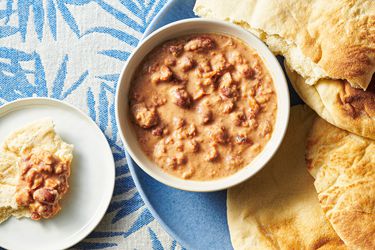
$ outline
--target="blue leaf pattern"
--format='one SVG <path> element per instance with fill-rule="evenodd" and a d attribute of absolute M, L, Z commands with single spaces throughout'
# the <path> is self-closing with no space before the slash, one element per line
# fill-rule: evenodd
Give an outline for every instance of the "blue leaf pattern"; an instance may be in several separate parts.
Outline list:
<path fill-rule="evenodd" d="M 96 243 L 86 242 L 81 242 L 74 247 L 77 249 L 99 249 L 112 248 L 118 246 L 118 244 L 114 243 L 102 243 L 94 242 Z"/>
<path fill-rule="evenodd" d="M 126 233 L 125 231 L 124 237 L 127 237 L 135 232 L 139 230 L 143 227 L 147 225 L 153 221 L 154 219 L 151 214 L 146 208 L 141 214 L 136 221 Z"/>
<path fill-rule="evenodd" d="M 24 0 L 26 1 L 22 1 L 18 2 L 18 13 L 19 30 L 21 34 L 23 41 L 25 41 L 26 37 L 27 24 L 28 22 L 30 7 L 32 3 L 30 0 Z"/>
<path fill-rule="evenodd" d="M 48 23 L 49 27 L 54 39 L 56 40 L 57 36 L 56 38 L 56 8 L 54 4 L 53 0 L 48 0 L 47 5 L 47 9 Z"/>
<path fill-rule="evenodd" d="M 11 13 L 12 15 L 13 9 L 12 11 L 13 0 L 8 0 L 6 4 L 6 9 L 1 11 L 0 14 L 0 19 L 5 18 L 5 24 L 9 24 L 8 23 L 10 19 Z"/>
<path fill-rule="evenodd" d="M 145 27 L 145 26 L 139 24 L 135 21 L 130 18 L 124 13 L 116 9 L 109 4 L 102 0 L 96 0 L 97 3 L 105 10 L 113 16 L 119 21 L 126 25 L 131 27 L 136 30 L 140 32 L 144 31 Z M 144 10 L 147 11 L 147 9 Z"/>
<path fill-rule="evenodd" d="M 0 38 L 10 36 L 18 32 L 18 28 L 17 28 L 13 26 L 4 26 L 0 27 Z"/>
<path fill-rule="evenodd" d="M 153 230 L 149 228 L 148 230 L 149 230 L 150 237 L 152 241 L 152 249 L 155 250 L 164 250 L 164 249 L 161 243 L 157 237 L 157 236 Z"/>
<path fill-rule="evenodd" d="M 116 177 L 114 195 L 102 224 L 83 241 L 76 245 L 74 249 L 124 249 L 118 242 L 119 238 L 125 239 L 145 229 L 142 241 L 148 241 L 151 249 L 180 249 L 176 241 L 165 242 L 159 238 L 153 226 L 154 219 L 137 192 L 126 162 L 125 153 L 119 138 L 115 115 L 114 97 L 118 78 L 123 63 L 128 59 L 132 48 L 136 48 L 142 33 L 167 0 L 152 0 L 148 1 L 130 0 L 1 0 L 0 4 L 0 105 L 20 98 L 38 96 L 55 98 L 79 104 L 98 125 L 105 134 L 113 153 L 116 166 Z M 105 23 L 99 18 L 88 25 L 84 25 L 79 11 L 88 11 L 91 7 L 111 21 Z M 114 46 L 96 46 L 95 41 L 104 38 Z M 74 47 L 69 48 L 70 43 L 74 46 L 81 43 L 82 57 L 78 57 Z M 101 65 L 118 64 L 117 71 L 111 71 L 109 66 L 103 71 Z M 94 59 L 95 65 L 86 65 L 87 54 Z"/>
<path fill-rule="evenodd" d="M 115 212 L 115 215 L 112 220 L 112 224 L 113 224 L 122 219 L 127 215 L 128 215 L 136 211 L 144 205 L 144 204 L 141 198 L 138 193 L 136 193 L 130 199 L 126 200 L 117 201 L 111 202 L 111 203 L 108 209 L 108 213 Z"/>
<path fill-rule="evenodd" d="M 73 32 L 79 37 L 80 35 L 80 31 L 76 22 L 74 18 L 69 10 L 66 5 L 64 1 L 60 0 L 61 1 L 57 1 L 57 7 L 60 11 L 64 19 Z"/>
<path fill-rule="evenodd" d="M 65 56 L 58 71 L 56 75 L 56 77 L 53 83 L 52 97 L 55 98 L 59 98 L 60 94 L 61 95 L 63 88 L 63 83 L 65 80 L 67 72 L 67 65 L 68 57 L 66 54 Z"/>
<path fill-rule="evenodd" d="M 155 250 L 164 250 L 169 248 L 163 247 L 163 246 L 156 233 L 150 228 L 148 228 L 150 239 L 151 237 L 152 245 L 152 249 Z M 175 250 L 177 246 L 177 242 L 174 240 L 173 240 L 171 245 L 169 249 L 171 250 Z M 187 250 L 183 248 L 181 248 L 184 250 Z"/>
<path fill-rule="evenodd" d="M 35 30 L 37 34 L 39 40 L 42 40 L 43 34 L 44 17 L 44 13 L 43 4 L 42 0 L 34 0 L 33 9 L 34 17 L 35 15 L 34 22 Z"/>

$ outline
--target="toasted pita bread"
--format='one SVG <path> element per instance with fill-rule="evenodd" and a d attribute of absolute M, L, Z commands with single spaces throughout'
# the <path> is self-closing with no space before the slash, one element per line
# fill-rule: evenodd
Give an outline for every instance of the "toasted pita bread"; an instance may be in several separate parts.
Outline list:
<path fill-rule="evenodd" d="M 361 136 L 367 137 L 371 139 L 375 139 L 375 76 L 367 91 L 353 88 L 345 81 L 339 80 L 334 80 L 322 79 L 312 86 L 306 84 L 305 79 L 290 69 L 287 63 L 285 66 L 287 74 L 294 88 L 302 99 L 324 119 L 330 123 L 340 128 Z"/>
<path fill-rule="evenodd" d="M 313 84 L 322 78 L 345 79 L 355 88 L 367 89 L 375 70 L 375 1 L 363 0 L 306 0 L 302 1 L 298 0 L 241 0 L 237 1 L 227 0 L 218 1 L 212 0 L 197 0 L 194 10 L 197 15 L 204 17 L 230 21 L 238 24 L 245 28 L 249 29 L 263 40 L 274 53 L 285 56 L 292 68 L 305 78 L 308 84 Z"/>
<path fill-rule="evenodd" d="M 228 190 L 227 197 L 227 212 L 228 222 L 232 244 L 235 249 L 347 249 L 334 231 L 325 216 L 320 206 L 313 183 L 313 179 L 306 170 L 304 152 L 304 143 L 313 120 L 316 116 L 312 110 L 305 106 L 300 105 L 292 107 L 289 126 L 283 142 L 277 153 L 260 173 L 244 183 Z"/>
<path fill-rule="evenodd" d="M 375 249 L 375 141 L 358 136 L 338 128 L 328 123 L 319 117 L 314 123 L 307 142 L 306 155 L 307 165 L 309 171 L 315 179 L 314 183 L 320 203 L 326 216 L 341 239 L 352 249 Z"/>

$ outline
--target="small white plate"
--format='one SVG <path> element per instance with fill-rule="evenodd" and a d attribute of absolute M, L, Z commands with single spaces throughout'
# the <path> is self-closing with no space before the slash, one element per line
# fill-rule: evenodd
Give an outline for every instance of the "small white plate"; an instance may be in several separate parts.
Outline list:
<path fill-rule="evenodd" d="M 77 243 L 88 235 L 97 225 L 103 217 L 111 199 L 113 193 L 115 178 L 115 167 L 112 152 L 104 135 L 92 120 L 82 112 L 74 107 L 61 101 L 43 98 L 29 98 L 15 101 L 0 107 L 0 145 L 10 132 L 30 122 L 46 117 L 51 117 L 55 124 L 55 130 L 67 143 L 74 144 L 73 160 L 71 168 L 71 175 L 69 179 L 70 188 L 67 194 L 63 197 L 61 210 L 58 215 L 48 220 L 34 221 L 25 218 L 21 219 L 11 218 L 0 225 L 0 246 L 9 249 L 26 249 L 30 250 L 59 249 L 67 248 Z"/>

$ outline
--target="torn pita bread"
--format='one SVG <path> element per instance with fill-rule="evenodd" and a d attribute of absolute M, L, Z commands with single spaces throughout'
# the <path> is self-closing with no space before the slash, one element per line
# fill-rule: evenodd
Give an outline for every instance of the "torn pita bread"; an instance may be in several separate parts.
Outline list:
<path fill-rule="evenodd" d="M 294 88 L 304 102 L 317 112 L 321 117 L 330 123 L 340 128 L 351 132 L 355 134 L 375 140 L 375 76 L 367 91 L 353 88 L 345 81 L 339 80 L 334 80 L 322 79 L 312 86 L 306 84 L 305 79 L 295 72 L 291 71 L 288 65 L 286 63 L 285 67 L 287 74 Z"/>
<path fill-rule="evenodd" d="M 375 1 L 367 0 L 307 0 L 303 1 L 297 0 L 241 0 L 237 1 L 227 0 L 218 1 L 212 0 L 197 0 L 193 11 L 199 16 L 230 21 L 250 30 L 263 40 L 274 53 L 283 55 L 295 71 L 305 78 L 307 83 L 312 85 L 322 78 L 341 79 L 347 80 L 353 87 L 367 89 L 375 70 Z"/>
<path fill-rule="evenodd" d="M 307 166 L 309 171 L 315 179 L 314 183 L 321 206 L 331 224 L 344 243 L 352 249 L 362 249 L 371 250 L 375 249 L 375 141 L 358 136 L 338 128 L 328 123 L 319 117 L 314 123 L 307 142 L 306 155 Z"/>

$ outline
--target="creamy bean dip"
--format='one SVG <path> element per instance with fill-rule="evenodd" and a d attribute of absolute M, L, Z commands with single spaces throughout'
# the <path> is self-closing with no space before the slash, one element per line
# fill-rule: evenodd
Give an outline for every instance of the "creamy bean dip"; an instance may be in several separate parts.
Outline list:
<path fill-rule="evenodd" d="M 276 118 L 277 98 L 270 73 L 256 51 L 237 38 L 222 34 L 206 33 L 185 36 L 168 41 L 152 50 L 145 58 L 134 74 L 129 95 L 131 116 L 137 138 L 144 152 L 161 168 L 168 173 L 183 179 L 200 180 L 211 180 L 231 175 L 250 163 L 262 150 L 271 137 Z"/>
<path fill-rule="evenodd" d="M 19 184 L 17 186 L 16 201 L 19 206 L 29 207 L 31 214 L 31 218 L 34 220 L 38 220 L 42 218 L 48 219 L 60 211 L 61 207 L 59 202 L 62 197 L 67 191 L 69 187 L 68 182 L 68 178 L 70 175 L 70 161 L 62 161 L 51 153 L 47 151 L 43 151 L 36 154 L 31 154 L 23 157 L 19 164 L 21 172 Z"/>

